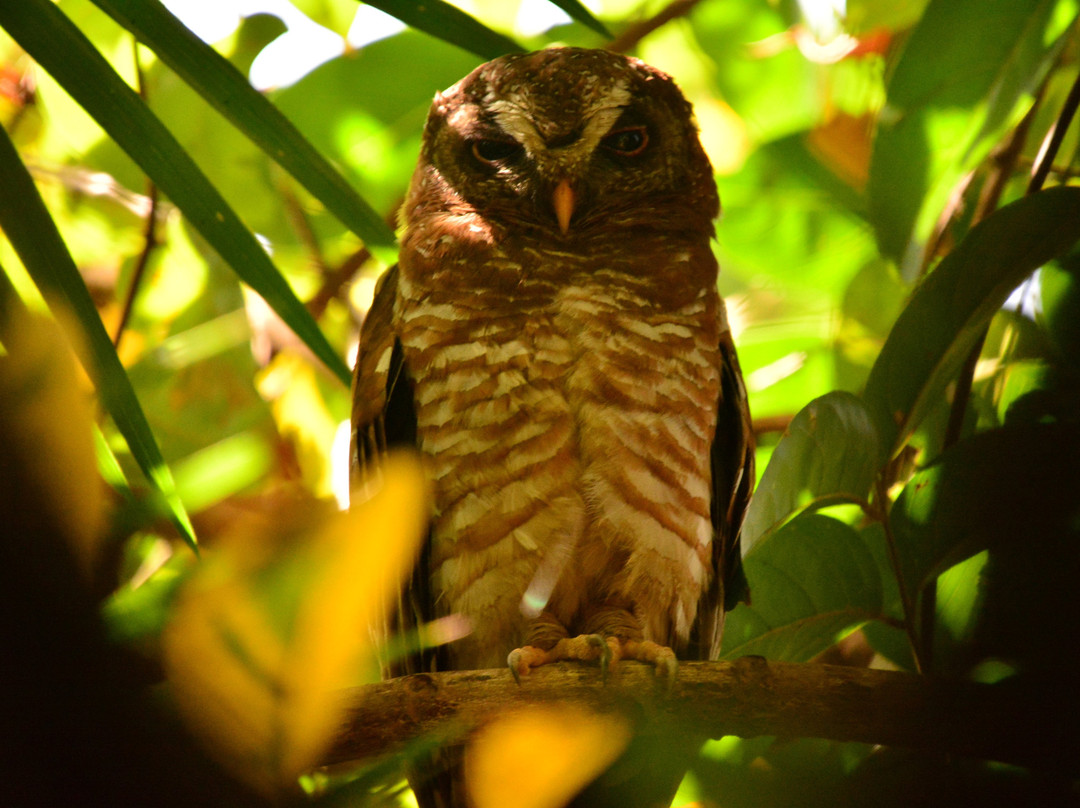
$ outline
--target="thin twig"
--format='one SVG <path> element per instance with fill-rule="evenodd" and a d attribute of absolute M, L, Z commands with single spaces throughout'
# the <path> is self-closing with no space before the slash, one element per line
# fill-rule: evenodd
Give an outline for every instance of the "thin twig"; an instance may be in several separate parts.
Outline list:
<path fill-rule="evenodd" d="M 1080 74 L 1072 86 L 1060 113 L 1058 117 L 1050 128 L 1037 156 L 1033 168 L 1027 191 L 1028 195 L 1042 189 L 1068 129 L 1080 103 Z"/>
<path fill-rule="evenodd" d="M 654 16 L 631 25 L 606 45 L 606 49 L 617 52 L 627 52 L 633 50 L 643 38 L 672 20 L 688 15 L 701 0 L 673 0 Z"/>
<path fill-rule="evenodd" d="M 309 254 L 310 259 L 322 276 L 328 272 L 328 267 L 322 252 L 321 245 L 308 217 L 295 193 L 287 182 L 280 182 L 279 191 L 289 220 Z"/>
<path fill-rule="evenodd" d="M 325 275 L 321 286 L 306 304 L 307 309 L 316 320 L 320 318 L 331 300 L 337 297 L 342 288 L 352 277 L 360 267 L 370 259 L 371 253 L 366 247 L 362 247 L 349 255 L 337 268 L 332 270 Z"/>
<path fill-rule="evenodd" d="M 917 670 L 924 673 L 928 664 L 927 651 L 922 640 L 923 635 L 916 630 L 916 616 L 915 605 L 907 589 L 895 537 L 891 529 L 889 518 L 889 496 L 880 474 L 877 479 L 874 501 L 874 510 L 869 514 L 882 524 L 891 566 L 897 582 L 904 617 L 903 626 L 911 646 Z"/>
<path fill-rule="evenodd" d="M 147 193 L 150 203 L 143 231 L 143 246 L 137 259 L 127 291 L 118 324 L 113 339 L 113 348 L 118 349 L 123 335 L 130 320 L 136 299 L 152 253 L 160 243 L 156 236 L 159 202 L 159 196 L 156 184 L 148 178 L 147 185 Z M 146 102 L 146 90 L 143 71 L 138 55 L 138 41 L 132 38 L 133 56 L 139 96 Z"/>

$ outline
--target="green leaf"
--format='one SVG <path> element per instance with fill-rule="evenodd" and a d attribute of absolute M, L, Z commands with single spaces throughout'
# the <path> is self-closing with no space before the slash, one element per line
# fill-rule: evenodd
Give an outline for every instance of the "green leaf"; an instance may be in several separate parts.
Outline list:
<path fill-rule="evenodd" d="M 815 514 L 802 514 L 777 531 L 767 542 L 759 543 L 743 560 L 753 600 L 751 605 L 741 605 L 727 615 L 720 658 L 730 658 L 753 654 L 786 661 L 807 661 L 861 624 L 882 615 L 882 578 L 873 555 L 855 529 L 833 518 Z"/>
<path fill-rule="evenodd" d="M 982 160 L 1007 127 L 1015 122 L 1017 103 L 1039 82 L 1054 48 L 1050 44 L 1070 22 L 1055 12 L 1059 0 L 933 0 L 908 40 L 887 86 L 887 104 L 880 116 L 871 163 L 868 187 L 869 209 L 882 253 L 906 264 L 906 277 L 921 263 L 921 246 L 959 179 Z"/>
<path fill-rule="evenodd" d="M 1045 266 L 1040 274 L 1040 295 L 1042 303 L 1041 312 L 1036 315 L 1063 358 L 1074 367 L 1080 367 L 1080 249 L 1075 249 L 1058 262 Z"/>
<path fill-rule="evenodd" d="M 800 510 L 851 501 L 865 501 L 884 456 L 874 424 L 866 405 L 856 395 L 836 390 L 813 400 L 797 414 L 774 451 L 754 494 L 742 531 L 743 546 L 748 555 L 760 540 L 778 528 Z"/>
<path fill-rule="evenodd" d="M 1024 424 L 988 431 L 965 440 L 943 453 L 938 461 L 912 477 L 894 504 L 889 519 L 901 568 L 903 587 L 912 600 L 923 587 L 951 566 L 983 550 L 1023 545 L 1036 555 L 1061 537 L 1076 534 L 1080 495 L 1080 428 L 1070 424 Z"/>
<path fill-rule="evenodd" d="M 84 35 L 48 0 L 27 0 L 23 2 L 0 4 L 0 25 L 84 108 L 170 198 L 211 246 L 227 261 L 240 278 L 258 292 L 306 344 L 347 386 L 351 373 L 250 232 L 167 129 L 131 88 L 124 83 Z"/>
<path fill-rule="evenodd" d="M 612 34 L 607 29 L 579 0 L 549 0 L 552 4 L 563 10 L 571 19 L 581 23 L 595 32 L 608 38 L 612 38 Z"/>
<path fill-rule="evenodd" d="M 0 226 L 55 314 L 58 308 L 73 313 L 84 331 L 71 340 L 74 345 L 87 347 L 79 358 L 96 385 L 103 405 L 112 417 L 150 483 L 161 495 L 179 532 L 194 549 L 196 544 L 193 528 L 176 490 L 174 480 L 149 427 L 144 413 L 80 274 L 16 149 L 4 130 L 0 130 Z"/>
<path fill-rule="evenodd" d="M 466 13 L 442 0 L 427 0 L 420 4 L 412 0 L 366 0 L 367 4 L 379 9 L 412 27 L 483 57 L 490 59 L 509 53 L 521 53 L 525 50 L 513 40 L 488 28 Z"/>
<path fill-rule="evenodd" d="M 159 3 L 139 0 L 93 0 L 97 5 L 149 47 L 174 71 L 207 101 L 296 179 L 346 226 L 368 244 L 394 245 L 394 234 L 378 213 L 361 198 L 346 181 L 281 112 L 264 96 L 255 90 L 238 70 L 212 48 L 200 40 Z"/>
<path fill-rule="evenodd" d="M 993 314 L 1001 307 L 1011 290 L 1036 268 L 1068 250 L 1080 237 L 1080 187 L 1057 187 L 1023 198 L 1001 209 L 972 229 L 962 242 L 937 267 L 920 286 L 896 322 L 871 371 L 864 394 L 890 456 L 897 451 L 953 377 Z"/>

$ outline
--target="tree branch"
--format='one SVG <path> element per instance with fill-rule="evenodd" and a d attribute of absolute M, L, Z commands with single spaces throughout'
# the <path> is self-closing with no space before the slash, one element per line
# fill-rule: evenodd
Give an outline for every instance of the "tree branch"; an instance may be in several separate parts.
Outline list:
<path fill-rule="evenodd" d="M 1074 696 L 1064 688 L 1059 699 L 1043 688 L 937 681 L 914 674 L 830 665 L 783 663 L 749 656 L 732 662 L 682 662 L 672 693 L 664 694 L 649 666 L 623 661 L 604 684 L 596 667 L 563 663 L 535 669 L 518 687 L 507 670 L 467 671 L 412 675 L 347 691 L 347 719 L 324 763 L 328 764 L 382 755 L 421 735 L 433 735 L 447 741 L 461 741 L 490 719 L 518 706 L 555 701 L 576 703 L 602 712 L 618 709 L 647 722 L 676 725 L 679 732 L 717 738 L 724 735 L 806 737 L 879 744 L 973 757 L 1072 774 L 1080 773 L 1080 729 Z"/>
<path fill-rule="evenodd" d="M 608 43 L 604 48 L 616 52 L 625 53 L 636 47 L 643 38 L 672 20 L 688 15 L 701 0 L 674 0 L 652 17 L 633 24 Z"/>

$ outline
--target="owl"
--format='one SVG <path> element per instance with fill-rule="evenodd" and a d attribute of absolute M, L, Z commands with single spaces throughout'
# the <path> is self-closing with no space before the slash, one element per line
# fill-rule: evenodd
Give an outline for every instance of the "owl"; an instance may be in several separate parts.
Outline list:
<path fill-rule="evenodd" d="M 710 163 L 699 141 L 690 106 L 670 77 L 640 61 L 604 50 L 560 48 L 494 59 L 434 98 L 424 131 L 421 154 L 402 211 L 403 232 L 399 264 L 383 276 L 361 334 L 354 387 L 353 462 L 357 476 L 369 474 L 383 451 L 398 445 L 416 446 L 426 459 L 436 492 L 426 547 L 385 628 L 389 634 L 415 636 L 420 625 L 454 614 L 469 626 L 465 637 L 401 663 L 394 672 L 510 666 L 516 676 L 556 660 L 640 660 L 671 677 L 677 658 L 708 659 L 717 652 L 725 613 L 744 595 L 738 534 L 753 482 L 753 443 L 745 391 L 717 282 L 718 266 L 710 245 L 720 205 Z"/>

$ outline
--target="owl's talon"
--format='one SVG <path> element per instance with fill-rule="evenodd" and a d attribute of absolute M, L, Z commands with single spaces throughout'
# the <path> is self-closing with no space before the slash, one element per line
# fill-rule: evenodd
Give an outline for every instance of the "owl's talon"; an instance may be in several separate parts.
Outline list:
<path fill-rule="evenodd" d="M 517 684 L 521 685 L 521 677 L 527 675 L 532 668 L 545 664 L 553 660 L 551 653 L 542 649 L 532 646 L 525 646 L 511 651 L 507 658 L 507 663 Z"/>
<path fill-rule="evenodd" d="M 657 679 L 663 679 L 664 683 L 664 692 L 665 696 L 670 696 L 674 689 L 678 673 L 678 662 L 673 654 L 669 657 L 665 656 L 659 659 L 655 663 L 655 672 Z"/>
<path fill-rule="evenodd" d="M 598 649 L 599 657 L 599 665 L 601 672 L 602 682 L 606 684 L 609 671 L 617 658 L 611 646 L 609 638 L 606 638 L 599 634 L 591 634 L 586 637 L 587 644 Z"/>
<path fill-rule="evenodd" d="M 517 685 L 521 686 L 521 675 L 518 669 L 522 654 L 521 649 L 515 649 L 508 654 L 507 663 L 510 671 Z"/>

